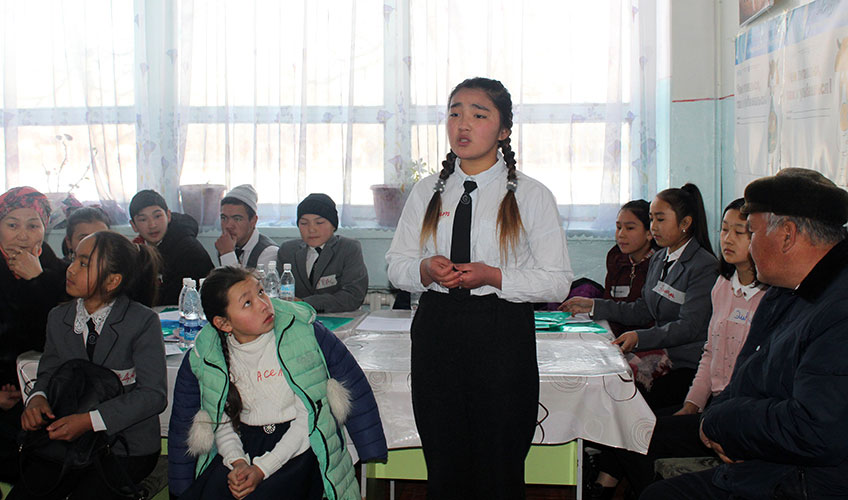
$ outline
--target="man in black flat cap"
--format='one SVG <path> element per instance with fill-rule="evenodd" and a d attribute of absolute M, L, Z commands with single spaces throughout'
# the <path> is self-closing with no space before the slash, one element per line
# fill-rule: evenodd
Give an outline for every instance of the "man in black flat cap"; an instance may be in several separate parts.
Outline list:
<path fill-rule="evenodd" d="M 814 170 L 786 168 L 774 176 L 755 180 L 746 187 L 744 211 L 751 230 L 751 253 L 756 265 L 758 280 L 771 285 L 753 318 L 749 335 L 739 355 L 729 386 L 708 406 L 701 422 L 701 438 L 725 463 L 716 468 L 655 483 L 640 498 L 710 498 L 848 498 L 848 242 L 844 225 L 848 219 L 848 193 Z"/>

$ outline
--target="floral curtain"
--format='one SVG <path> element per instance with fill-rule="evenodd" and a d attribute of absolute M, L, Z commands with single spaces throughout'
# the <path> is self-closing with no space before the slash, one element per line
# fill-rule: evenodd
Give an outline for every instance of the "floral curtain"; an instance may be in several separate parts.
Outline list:
<path fill-rule="evenodd" d="M 515 117 L 512 135 L 520 169 L 550 186 L 571 229 L 610 230 L 618 205 L 632 198 L 651 196 L 655 185 L 657 61 L 668 46 L 656 37 L 658 13 L 655 1 L 623 0 L 584 2 L 485 0 L 348 0 L 223 0 L 163 2 L 87 0 L 72 4 L 55 0 L 0 3 L 3 31 L 0 67 L 3 77 L 3 150 L 6 187 L 27 183 L 46 190 L 72 190 L 85 200 L 114 200 L 123 206 L 139 188 L 157 188 L 175 208 L 179 205 L 179 185 L 254 183 L 259 193 L 260 213 L 266 223 L 291 224 L 297 202 L 311 192 L 325 192 L 337 200 L 343 225 L 374 225 L 372 184 L 405 185 L 439 167 L 448 149 L 444 127 L 447 97 L 452 87 L 469 76 L 499 78 L 512 93 Z"/>

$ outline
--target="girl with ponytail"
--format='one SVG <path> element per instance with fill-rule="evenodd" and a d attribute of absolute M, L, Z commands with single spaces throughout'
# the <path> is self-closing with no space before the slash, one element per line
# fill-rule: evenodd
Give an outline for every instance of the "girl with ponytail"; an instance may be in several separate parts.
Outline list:
<path fill-rule="evenodd" d="M 412 292 L 424 292 L 411 329 L 412 345 L 411 364 L 413 409 L 428 468 L 428 496 L 435 498 L 524 498 L 524 461 L 534 435 L 538 398 L 538 382 L 532 302 L 560 301 L 567 295 L 572 278 L 565 237 L 553 195 L 544 185 L 518 172 L 510 138 L 513 114 L 510 94 L 499 81 L 475 77 L 459 84 L 449 95 L 447 130 L 450 149 L 439 173 L 422 180 L 411 190 L 387 257 L 389 278 L 396 287 Z"/>
<path fill-rule="evenodd" d="M 600 299 L 572 298 L 561 305 L 559 309 L 574 313 L 589 312 L 596 318 L 634 325 L 654 322 L 654 326 L 623 332 L 614 342 L 625 352 L 658 350 L 655 366 L 639 376 L 637 380 L 648 403 L 655 411 L 678 404 L 686 394 L 698 366 L 712 310 L 710 293 L 718 276 L 718 266 L 709 241 L 706 217 L 701 194 L 695 185 L 687 183 L 681 188 L 666 189 L 657 194 L 650 206 L 651 230 L 654 240 L 662 249 L 651 257 L 646 281 L 640 299 L 629 303 Z M 641 357 L 640 366 L 645 366 L 645 356 Z"/>
<path fill-rule="evenodd" d="M 116 467 L 124 468 L 125 474 L 111 469 L 107 478 L 97 464 L 61 476 L 61 466 L 33 457 L 22 471 L 22 480 L 9 498 L 35 498 L 26 487 L 58 484 L 49 495 L 36 498 L 123 498 L 116 489 L 128 486 L 120 480 L 127 478 L 137 484 L 154 469 L 160 453 L 160 428 L 158 416 L 167 405 L 167 380 L 163 339 L 159 317 L 148 307 L 155 301 L 161 260 L 155 247 L 134 244 L 122 235 L 109 231 L 99 231 L 84 238 L 74 251 L 74 259 L 66 273 L 66 291 L 74 300 L 56 307 L 48 314 L 45 350 L 39 363 L 37 380 L 21 418 L 23 430 L 32 431 L 45 427 L 50 440 L 74 441 L 85 433 L 104 431 L 109 437 L 122 436 L 112 447 Z M 83 359 L 108 368 L 118 375 L 124 387 L 123 393 L 98 405 L 90 412 L 69 415 L 56 419 L 46 395 L 52 374 L 68 360 Z"/>

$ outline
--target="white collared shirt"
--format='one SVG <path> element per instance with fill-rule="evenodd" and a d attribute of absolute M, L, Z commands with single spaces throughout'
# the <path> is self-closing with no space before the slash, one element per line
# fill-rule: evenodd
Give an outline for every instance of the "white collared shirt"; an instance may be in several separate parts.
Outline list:
<path fill-rule="evenodd" d="M 237 259 L 235 251 L 229 252 L 225 254 L 221 255 L 219 259 L 221 266 L 236 266 L 245 267 L 251 253 L 259 240 L 259 232 L 255 227 L 252 233 L 246 244 L 242 247 L 243 251 L 240 259 Z M 257 261 L 257 267 L 263 265 L 267 271 L 268 262 L 276 259 L 276 255 L 278 250 L 278 246 L 272 245 L 263 250 Z"/>
<path fill-rule="evenodd" d="M 318 260 L 320 254 L 316 249 L 316 247 L 309 246 L 307 252 L 306 256 L 305 269 L 308 270 L 307 274 L 310 274 L 316 261 Z M 326 244 L 326 243 L 317 247 L 323 250 Z"/>
<path fill-rule="evenodd" d="M 765 286 L 757 282 L 756 280 L 747 285 L 743 285 L 739 280 L 737 271 L 734 271 L 730 281 L 731 287 L 735 296 L 741 296 L 747 301 L 756 296 L 759 291 L 765 288 Z"/>
<path fill-rule="evenodd" d="M 543 184 L 519 172 L 516 196 L 524 229 L 515 252 L 510 251 L 507 262 L 501 262 L 497 223 L 497 215 L 500 204 L 506 193 L 507 169 L 499 152 L 497 162 L 489 169 L 472 177 L 478 186 L 472 193 L 471 260 L 500 268 L 502 276 L 501 291 L 489 285 L 470 290 L 473 295 L 497 294 L 501 298 L 514 302 L 550 302 L 563 300 L 567 295 L 573 277 L 565 237 L 554 196 Z M 455 172 L 447 179 L 437 229 L 436 244 L 431 237 L 421 249 L 419 242 L 423 218 L 432 195 L 438 175 L 429 176 L 415 185 L 405 206 L 391 245 L 386 255 L 389 279 L 396 287 L 413 292 L 420 292 L 427 289 L 447 293 L 447 289 L 434 282 L 426 288 L 421 284 L 419 267 L 422 260 L 435 255 L 442 255 L 450 259 L 453 222 L 456 207 L 464 190 L 463 183 L 470 177 L 461 170 L 458 159 Z"/>
<path fill-rule="evenodd" d="M 673 252 L 667 254 L 666 259 L 665 257 L 664 262 L 672 262 L 671 266 L 669 266 L 668 271 L 669 273 L 673 269 L 677 262 L 680 258 L 688 245 L 692 239 L 691 236 L 683 245 Z"/>

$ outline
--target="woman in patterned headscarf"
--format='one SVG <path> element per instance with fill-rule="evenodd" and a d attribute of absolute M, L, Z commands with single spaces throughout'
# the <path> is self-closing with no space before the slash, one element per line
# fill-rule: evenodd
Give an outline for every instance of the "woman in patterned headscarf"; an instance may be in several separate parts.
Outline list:
<path fill-rule="evenodd" d="M 50 214 L 50 204 L 43 194 L 30 187 L 15 187 L 0 196 L 0 295 L 0 410 L 0 460 L 0 480 L 9 480 L 8 473 L 17 472 L 15 435 L 20 426 L 21 398 L 16 375 L 16 357 L 27 350 L 44 350 L 47 313 L 67 296 L 65 290 L 65 266 L 44 241 L 45 228 Z M 3 467 L 8 460 L 13 466 Z"/>

